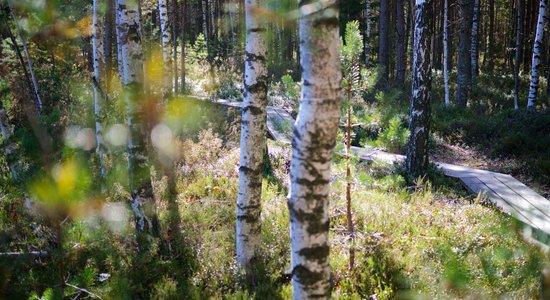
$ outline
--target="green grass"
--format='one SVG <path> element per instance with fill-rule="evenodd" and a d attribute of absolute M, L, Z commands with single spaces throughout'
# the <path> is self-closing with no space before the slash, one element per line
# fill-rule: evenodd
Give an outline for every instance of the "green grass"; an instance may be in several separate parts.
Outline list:
<path fill-rule="evenodd" d="M 520 234 L 521 226 L 477 197 L 467 196 L 459 187 L 434 178 L 433 182 L 440 182 L 437 187 L 426 181 L 419 181 L 414 189 L 405 186 L 405 181 L 392 167 L 382 163 L 360 164 L 353 170 L 353 209 L 356 228 L 357 265 L 353 272 L 348 271 L 348 237 L 346 230 L 344 191 L 345 163 L 337 160 L 333 169 L 335 179 L 330 199 L 331 231 L 331 261 L 335 289 L 332 296 L 337 299 L 363 299 L 376 294 L 378 299 L 409 298 L 494 298 L 535 299 L 538 295 L 540 271 L 547 259 L 539 250 L 523 242 Z M 224 146 L 220 139 L 210 131 L 204 131 L 197 142 L 186 140 L 181 145 L 187 150 L 178 173 L 178 208 L 180 219 L 177 238 L 170 239 L 173 252 L 168 256 L 159 256 L 158 248 L 154 246 L 145 255 L 137 252 L 132 234 L 115 234 L 106 224 L 77 220 L 67 225 L 63 253 L 40 264 L 17 265 L 4 279 L 10 295 L 24 298 L 33 293 L 38 296 L 60 293 L 58 282 L 59 263 L 62 259 L 71 284 L 87 289 L 104 298 L 200 299 L 215 298 L 240 299 L 288 299 L 291 292 L 288 270 L 290 262 L 289 218 L 286 206 L 286 187 L 282 181 L 264 181 L 262 223 L 262 262 L 253 286 L 245 290 L 235 262 L 235 202 L 239 174 L 235 169 L 239 156 L 238 149 Z M 273 150 L 270 156 L 276 177 L 284 177 L 288 169 L 285 163 L 290 152 L 271 143 Z M 170 225 L 168 206 L 161 200 L 160 211 L 165 230 Z M 67 286 L 64 296 L 75 296 L 78 291 Z M 101 273 L 110 274 L 109 279 L 100 283 L 98 279 Z M 3 222 L 3 229 L 16 225 Z"/>

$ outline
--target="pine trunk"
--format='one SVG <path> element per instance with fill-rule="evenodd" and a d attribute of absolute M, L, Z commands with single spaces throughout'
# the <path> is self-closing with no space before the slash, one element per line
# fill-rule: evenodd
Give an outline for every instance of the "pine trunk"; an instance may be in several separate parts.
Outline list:
<path fill-rule="evenodd" d="M 172 56 L 173 47 L 172 46 L 172 37 L 171 33 L 172 29 L 172 12 L 168 5 L 170 0 L 159 0 L 158 3 L 159 7 L 160 23 L 162 40 L 163 62 L 163 96 L 165 100 L 172 94 L 173 88 L 173 64 L 174 62 Z"/>
<path fill-rule="evenodd" d="M 448 49 L 448 29 L 449 25 L 448 18 L 448 0 L 444 0 L 444 10 L 443 33 L 443 65 L 444 87 L 444 91 L 445 103 L 446 107 L 449 107 L 450 103 L 449 78 L 449 65 L 448 58 L 449 60 Z"/>
<path fill-rule="evenodd" d="M 405 40 L 405 30 L 404 5 L 403 0 L 396 0 L 396 19 L 397 49 L 397 53 L 396 79 L 398 84 L 402 85 L 405 80 L 406 65 Z"/>
<path fill-rule="evenodd" d="M 180 10 L 181 34 L 181 71 L 181 89 L 182 93 L 186 93 L 186 31 L 187 29 L 186 24 L 187 0 L 182 0 L 183 2 L 180 7 L 181 11 Z"/>
<path fill-rule="evenodd" d="M 433 16 L 433 0 L 416 0 L 416 12 L 414 53 L 413 62 L 413 77 L 410 120 L 410 134 L 407 152 L 406 165 L 408 174 L 415 176 L 424 175 L 428 167 L 428 143 L 430 122 L 431 106 L 431 79 L 432 81 L 430 54 L 430 43 L 432 32 L 432 28 L 431 24 Z"/>
<path fill-rule="evenodd" d="M 543 39 L 545 19 L 546 8 L 547 0 L 540 0 L 539 5 L 538 19 L 537 23 L 536 32 L 533 49 L 531 77 L 530 88 L 528 98 L 528 104 L 527 106 L 528 110 L 534 110 L 535 108 L 538 89 L 539 77 L 539 72 L 541 57 L 543 49 Z"/>
<path fill-rule="evenodd" d="M 381 1 L 380 4 L 379 29 L 379 49 L 378 53 L 379 59 L 379 66 L 380 70 L 378 82 L 378 87 L 383 89 L 387 88 L 389 77 L 389 32 L 390 20 L 389 1 Z"/>
<path fill-rule="evenodd" d="M 328 299 L 331 295 L 329 252 L 329 226 L 328 201 L 330 189 L 331 165 L 340 118 L 341 106 L 341 82 L 342 78 L 339 54 L 340 41 L 339 36 L 338 1 L 331 2 L 316 12 L 307 14 L 305 7 L 310 3 L 307 1 L 298 1 L 301 14 L 299 33 L 302 75 L 302 96 L 300 108 L 294 128 L 293 147 L 290 171 L 291 177 L 288 205 L 290 214 L 291 234 L 291 254 L 293 299 Z"/>
<path fill-rule="evenodd" d="M 477 85 L 478 65 L 478 38 L 479 28 L 480 6 L 480 0 L 474 0 L 473 17 L 472 23 L 471 40 L 471 50 L 470 54 L 471 58 L 471 85 L 474 89 Z"/>
<path fill-rule="evenodd" d="M 467 105 L 469 89 L 471 81 L 471 58 L 470 54 L 471 46 L 470 44 L 471 40 L 471 32 L 472 8 L 472 0 L 459 0 L 460 8 L 460 33 L 459 38 L 458 61 L 457 88 L 457 94 L 456 101 L 457 105 L 465 107 Z"/>
<path fill-rule="evenodd" d="M 495 41 L 494 37 L 495 25 L 495 0 L 489 0 L 489 29 L 488 46 L 487 44 L 488 50 L 488 71 L 491 75 L 492 74 L 494 69 L 494 45 Z"/>
<path fill-rule="evenodd" d="M 261 237 L 261 219 L 262 164 L 266 145 L 266 136 L 267 76 L 266 53 L 267 49 L 266 42 L 266 28 L 259 17 L 254 14 L 254 9 L 260 7 L 260 0 L 246 0 L 245 4 L 246 8 L 246 48 L 244 92 L 241 132 L 241 149 L 239 175 L 239 186 L 237 204 L 237 239 L 236 243 L 237 249 L 237 259 L 238 265 L 248 271 L 254 266 L 258 259 Z"/>
<path fill-rule="evenodd" d="M 523 35 L 522 33 L 523 29 L 524 15 L 523 16 L 524 8 L 524 0 L 517 0 L 517 10 L 516 41 L 515 50 L 514 73 L 514 106 L 515 110 L 519 110 L 519 72 L 520 66 L 522 59 Z"/>
<path fill-rule="evenodd" d="M 160 237 L 160 228 L 156 212 L 150 174 L 150 168 L 146 151 L 145 140 L 148 135 L 148 131 L 143 123 L 145 119 L 145 105 L 139 101 L 144 77 L 143 70 L 143 51 L 141 41 L 140 16 L 138 12 L 138 3 L 132 0 L 117 0 L 119 24 L 119 36 L 123 69 L 123 84 L 125 91 L 127 110 L 127 121 L 130 132 L 128 147 L 128 162 L 129 184 L 131 191 L 131 204 L 135 217 L 135 224 L 137 232 L 156 237 Z"/>
<path fill-rule="evenodd" d="M 105 90 L 105 74 L 106 66 L 104 48 L 104 41 L 102 33 L 104 18 L 100 10 L 101 0 L 94 0 L 93 3 L 92 30 L 92 40 L 93 62 L 94 76 L 93 80 L 94 86 L 93 92 L 94 102 L 94 109 L 97 151 L 102 183 L 106 176 L 105 159 L 105 146 L 103 138 L 102 125 L 103 116 L 102 115 L 102 108 L 106 97 Z"/>

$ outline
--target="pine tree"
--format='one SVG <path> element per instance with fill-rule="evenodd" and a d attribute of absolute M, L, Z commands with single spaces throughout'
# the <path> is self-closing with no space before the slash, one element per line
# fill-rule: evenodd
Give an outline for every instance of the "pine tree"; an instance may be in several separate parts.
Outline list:
<path fill-rule="evenodd" d="M 411 104 L 410 123 L 409 127 L 410 133 L 409 141 L 407 150 L 406 167 L 409 175 L 416 176 L 425 174 L 428 167 L 428 143 L 430 122 L 431 106 L 431 82 L 432 78 L 431 69 L 431 50 L 430 45 L 432 33 L 433 0 L 416 0 L 415 33 L 414 41 L 413 76 Z"/>
<path fill-rule="evenodd" d="M 470 53 L 471 49 L 471 24 L 473 9 L 472 5 L 474 0 L 459 0 L 460 12 L 460 32 L 459 37 L 458 60 L 457 90 L 456 103 L 459 106 L 467 106 L 468 96 L 471 81 L 471 57 Z"/>

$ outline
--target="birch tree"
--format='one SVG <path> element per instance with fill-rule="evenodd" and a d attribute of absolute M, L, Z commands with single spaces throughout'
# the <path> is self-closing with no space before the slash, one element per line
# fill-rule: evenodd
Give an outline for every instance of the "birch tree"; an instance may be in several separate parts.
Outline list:
<path fill-rule="evenodd" d="M 341 82 L 342 76 L 340 67 L 339 50 L 340 45 L 339 38 L 338 1 L 321 1 L 317 2 L 299 1 L 298 3 L 301 14 L 299 34 L 301 53 L 300 61 L 302 70 L 302 90 L 300 110 L 294 127 L 293 146 L 290 173 L 290 187 L 288 204 L 290 216 L 291 238 L 291 255 L 293 299 L 329 299 L 331 294 L 330 282 L 328 197 L 330 188 L 331 164 L 339 124 L 341 108 Z"/>
<path fill-rule="evenodd" d="M 534 110 L 535 108 L 538 89 L 539 73 L 541 57 L 543 50 L 543 39 L 545 19 L 546 8 L 547 0 L 539 0 L 539 8 L 536 32 L 533 50 L 532 62 L 531 79 L 529 92 L 527 110 Z"/>
<path fill-rule="evenodd" d="M 171 34 L 172 28 L 171 12 L 167 2 L 170 0 L 158 0 L 159 12 L 160 17 L 162 49 L 163 53 L 163 68 L 164 72 L 163 77 L 163 95 L 165 99 L 172 93 L 173 89 L 172 81 L 173 79 L 172 70 L 173 72 L 172 45 L 172 38 Z"/>
<path fill-rule="evenodd" d="M 408 174 L 415 176 L 422 175 L 426 172 L 428 165 L 428 142 L 430 122 L 431 106 L 431 83 L 432 79 L 431 68 L 431 50 L 430 45 L 431 41 L 432 29 L 431 23 L 433 16 L 433 0 L 416 0 L 415 19 L 414 42 L 412 95 L 411 100 L 410 124 L 409 126 L 410 134 L 407 151 L 406 166 Z"/>
<path fill-rule="evenodd" d="M 444 8 L 443 41 L 443 66 L 444 86 L 444 90 L 445 104 L 448 108 L 450 104 L 449 79 L 448 68 L 449 68 L 448 45 L 448 28 L 449 24 L 448 19 L 448 0 L 444 0 Z"/>
<path fill-rule="evenodd" d="M 261 208 L 262 170 L 263 154 L 266 147 L 266 126 L 267 86 L 266 45 L 266 27 L 253 10 L 261 6 L 262 2 L 258 0 L 245 0 L 246 35 L 246 49 L 244 87 L 244 101 L 243 106 L 240 144 L 241 148 L 239 175 L 239 186 L 237 204 L 237 238 L 236 242 L 237 250 L 237 261 L 239 266 L 249 271 L 258 257 L 261 237 L 261 224 L 260 220 Z"/>
<path fill-rule="evenodd" d="M 478 40 L 480 7 L 480 0 L 474 0 L 473 16 L 471 34 L 471 50 L 470 54 L 471 60 L 471 83 L 472 87 L 476 87 L 477 83 L 478 67 Z"/>
<path fill-rule="evenodd" d="M 516 30 L 516 39 L 515 52 L 514 71 L 513 69 L 514 75 L 514 107 L 517 111 L 519 108 L 518 101 L 519 103 L 519 94 L 518 90 L 519 86 L 519 72 L 520 66 L 522 59 L 523 35 L 522 33 L 523 29 L 524 15 L 524 0 L 517 0 L 517 5 Z"/>
<path fill-rule="evenodd" d="M 35 74 L 32 61 L 28 50 L 27 43 L 22 33 L 22 29 L 20 27 L 14 12 L 10 4 L 10 1 L 8 1 L 8 9 L 11 16 L 15 24 L 16 30 L 23 47 L 23 49 L 27 63 L 30 76 L 32 80 L 33 86 L 34 95 L 36 99 L 36 103 L 38 110 L 38 112 L 42 112 L 43 104 L 37 80 Z"/>
<path fill-rule="evenodd" d="M 102 130 L 102 111 L 103 101 L 105 101 L 104 86 L 104 80 L 106 68 L 102 30 L 103 22 L 104 18 L 101 14 L 100 8 L 101 0 L 93 0 L 92 31 L 93 64 L 94 74 L 93 82 L 94 86 L 93 94 L 94 100 L 94 111 L 96 135 L 96 143 L 101 179 L 104 180 L 106 176 L 106 171 L 104 163 L 105 157 L 105 147 Z"/>
<path fill-rule="evenodd" d="M 371 4 L 370 0 L 365 0 L 365 2 L 364 17 L 366 26 L 365 29 L 364 47 L 365 59 L 365 66 L 368 67 L 370 66 L 370 43 L 371 23 L 370 16 Z"/>
<path fill-rule="evenodd" d="M 129 183 L 131 191 L 131 206 L 135 216 L 135 225 L 138 232 L 158 237 L 160 232 L 158 220 L 155 210 L 155 206 L 150 176 L 150 170 L 145 147 L 145 138 L 148 134 L 143 123 L 145 119 L 145 108 L 140 101 L 140 94 L 143 82 L 143 54 L 139 12 L 137 2 L 133 0 L 117 0 L 118 20 L 118 30 L 121 52 L 121 59 L 123 67 L 123 82 L 127 111 L 127 123 L 130 134 L 128 144 L 128 161 Z"/>

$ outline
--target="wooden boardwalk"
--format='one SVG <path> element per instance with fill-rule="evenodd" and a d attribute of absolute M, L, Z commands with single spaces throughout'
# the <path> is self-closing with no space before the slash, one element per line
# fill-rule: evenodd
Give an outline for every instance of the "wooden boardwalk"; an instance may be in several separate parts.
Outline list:
<path fill-rule="evenodd" d="M 446 176 L 457 178 L 468 191 L 474 194 L 485 194 L 495 205 L 527 226 L 525 227 L 528 239 L 534 239 L 549 245 L 550 237 L 550 201 L 535 192 L 525 185 L 509 175 L 443 163 L 435 163 Z M 294 124 L 294 119 L 283 109 L 272 107 L 268 107 L 267 127 L 269 136 L 273 139 L 283 143 L 290 144 L 291 138 L 290 133 L 292 132 L 288 126 Z M 385 152 L 380 150 L 356 147 L 352 147 L 352 152 L 362 160 L 372 161 L 379 160 L 391 163 L 403 161 L 405 156 Z M 231 102 L 217 99 L 214 103 L 235 107 L 241 107 L 242 102 Z"/>

